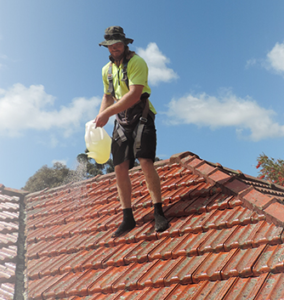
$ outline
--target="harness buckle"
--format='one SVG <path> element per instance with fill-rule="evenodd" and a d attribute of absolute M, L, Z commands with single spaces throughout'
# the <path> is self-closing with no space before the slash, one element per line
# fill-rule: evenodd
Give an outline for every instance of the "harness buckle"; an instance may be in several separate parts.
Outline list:
<path fill-rule="evenodd" d="M 141 116 L 139 120 L 142 122 L 140 123 L 145 123 L 143 124 L 147 123 L 147 118 L 145 118 Z"/>

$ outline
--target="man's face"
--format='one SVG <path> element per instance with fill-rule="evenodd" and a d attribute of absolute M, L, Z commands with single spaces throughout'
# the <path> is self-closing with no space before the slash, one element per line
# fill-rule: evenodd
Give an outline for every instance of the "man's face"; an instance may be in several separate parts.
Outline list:
<path fill-rule="evenodd" d="M 115 60 L 118 60 L 122 58 L 124 51 L 125 46 L 123 42 L 120 42 L 116 43 L 112 45 L 108 46 L 109 51 L 112 56 Z"/>

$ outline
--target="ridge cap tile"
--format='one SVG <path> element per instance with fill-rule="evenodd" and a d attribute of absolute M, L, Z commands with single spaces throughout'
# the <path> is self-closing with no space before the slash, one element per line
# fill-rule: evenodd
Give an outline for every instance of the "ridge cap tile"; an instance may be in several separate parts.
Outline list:
<path fill-rule="evenodd" d="M 246 189 L 251 187 L 242 181 L 233 177 L 231 178 L 233 179 L 224 184 L 224 187 L 229 190 L 235 194 L 237 194 Z"/>
<path fill-rule="evenodd" d="M 178 153 L 171 156 L 169 160 L 170 164 L 176 163 L 180 163 L 181 159 L 185 158 L 183 157 L 192 156 L 198 156 L 192 153 L 193 152 L 186 151 L 184 152 Z"/>
<path fill-rule="evenodd" d="M 252 186 L 244 190 L 238 194 L 239 197 L 242 201 L 244 206 L 245 206 L 250 209 L 259 213 L 263 213 L 263 209 L 264 210 L 271 205 L 276 202 L 277 202 L 276 198 L 274 197 L 269 196 L 260 192 L 253 187 Z"/>
<path fill-rule="evenodd" d="M 274 202 L 266 208 L 265 207 L 264 212 L 266 216 L 268 222 L 271 222 L 278 226 L 284 227 L 284 205 L 276 201 L 277 202 Z"/>
<path fill-rule="evenodd" d="M 205 161 L 204 160 L 203 164 L 200 165 L 196 167 L 196 171 L 197 171 L 203 176 L 207 178 L 208 178 L 209 175 L 216 171 L 216 168 L 212 166 L 212 165 Z"/>
<path fill-rule="evenodd" d="M 229 175 L 225 172 L 217 168 L 216 167 L 215 171 L 208 175 L 208 178 L 209 182 L 213 181 L 214 183 L 218 183 L 219 185 L 223 185 L 229 181 L 232 180 L 232 176 Z"/>
<path fill-rule="evenodd" d="M 187 156 L 183 158 L 182 157 L 180 164 L 184 167 L 193 171 L 194 173 L 196 170 L 196 168 L 205 162 L 207 162 L 195 156 Z"/>

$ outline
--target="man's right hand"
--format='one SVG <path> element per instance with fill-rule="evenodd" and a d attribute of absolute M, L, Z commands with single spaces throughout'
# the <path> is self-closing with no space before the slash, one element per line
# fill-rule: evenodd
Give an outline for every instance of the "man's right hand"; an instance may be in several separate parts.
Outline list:
<path fill-rule="evenodd" d="M 96 124 L 96 128 L 99 127 L 104 127 L 107 123 L 109 119 L 109 118 L 104 110 L 103 112 L 99 113 L 95 119 L 94 122 Z"/>

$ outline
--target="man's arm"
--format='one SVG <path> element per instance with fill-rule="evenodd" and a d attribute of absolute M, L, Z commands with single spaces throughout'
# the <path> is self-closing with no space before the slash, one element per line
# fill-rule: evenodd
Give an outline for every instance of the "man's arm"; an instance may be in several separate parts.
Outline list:
<path fill-rule="evenodd" d="M 97 121 L 98 115 L 99 115 L 106 109 L 114 103 L 114 99 L 113 99 L 112 95 L 110 95 L 104 94 L 102 100 L 100 108 L 99 113 L 96 118 L 95 117 L 94 123 L 96 123 L 96 127 L 104 127 L 102 126 L 98 126 Z"/>
<path fill-rule="evenodd" d="M 104 94 L 102 100 L 100 108 L 99 113 L 103 112 L 103 111 L 114 103 L 114 99 L 113 99 L 112 95 L 110 95 Z"/>
<path fill-rule="evenodd" d="M 104 95 L 100 111 L 95 120 L 96 126 L 97 127 L 103 127 L 107 123 L 109 118 L 113 115 L 117 114 L 129 108 L 139 101 L 143 90 L 143 85 L 132 85 L 130 86 L 129 87 L 129 92 L 126 93 L 119 101 L 114 103 L 114 104 L 107 106 L 107 102 L 108 103 L 112 102 L 110 100 L 106 100 L 104 101 L 105 96 L 110 96 L 108 95 Z M 111 95 L 112 101 L 114 101 Z"/>

